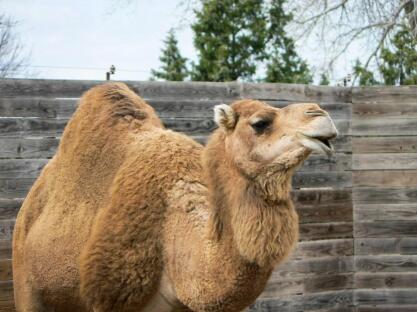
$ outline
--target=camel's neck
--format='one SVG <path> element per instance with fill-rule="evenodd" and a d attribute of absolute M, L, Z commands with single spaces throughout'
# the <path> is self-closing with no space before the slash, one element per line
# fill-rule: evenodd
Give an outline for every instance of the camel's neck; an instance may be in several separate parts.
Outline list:
<path fill-rule="evenodd" d="M 205 161 L 205 172 L 208 183 L 211 208 L 213 212 L 210 225 L 213 235 L 213 239 L 220 241 L 232 237 L 233 247 L 237 249 L 239 255 L 244 259 L 257 264 L 262 267 L 273 267 L 287 256 L 294 246 L 298 238 L 298 218 L 290 198 L 291 182 L 291 173 L 282 171 L 270 171 L 261 172 L 251 179 L 242 174 L 231 161 L 226 158 L 220 158 L 219 155 L 225 155 L 222 144 L 213 146 L 209 145 L 206 149 L 204 157 Z"/>

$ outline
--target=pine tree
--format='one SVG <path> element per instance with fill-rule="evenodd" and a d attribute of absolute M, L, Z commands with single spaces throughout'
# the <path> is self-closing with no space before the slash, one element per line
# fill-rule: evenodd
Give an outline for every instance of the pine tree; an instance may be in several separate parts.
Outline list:
<path fill-rule="evenodd" d="M 292 21 L 292 15 L 285 12 L 283 7 L 285 3 L 285 0 L 272 0 L 270 5 L 269 14 L 269 22 L 268 35 L 270 56 L 267 65 L 266 76 L 265 81 L 270 82 L 297 83 L 309 84 L 312 80 L 312 76 L 306 62 L 301 59 L 296 52 L 294 40 L 287 35 L 285 31 L 285 28 L 288 22 Z"/>
<path fill-rule="evenodd" d="M 407 27 L 401 27 L 395 34 L 393 38 L 390 42 L 390 47 L 384 47 L 378 55 L 377 60 L 378 66 L 376 72 L 377 76 L 383 81 L 379 81 L 375 78 L 374 73 L 365 68 L 357 61 L 353 69 L 355 76 L 359 78 L 359 85 L 373 85 L 377 84 L 394 85 L 413 85 L 417 84 L 417 38 L 413 37 L 411 30 Z"/>
<path fill-rule="evenodd" d="M 178 46 L 178 42 L 176 38 L 173 30 L 171 29 L 168 33 L 168 35 L 164 42 L 165 47 L 162 50 L 162 54 L 159 59 L 162 64 L 159 71 L 157 70 L 152 70 L 152 75 L 151 79 L 161 79 L 169 81 L 183 81 L 189 74 L 186 65 L 187 59 L 181 56 Z"/>
<path fill-rule="evenodd" d="M 359 77 L 359 85 L 364 86 L 368 86 L 381 84 L 375 79 L 373 72 L 370 71 L 363 67 L 360 61 L 356 60 L 355 66 L 353 68 L 353 73 L 358 79 Z"/>
<path fill-rule="evenodd" d="M 392 41 L 393 49 L 383 48 L 380 55 L 381 63 L 379 70 L 383 78 L 386 85 L 417 85 L 417 38 L 413 36 L 411 29 L 407 27 L 402 27 L 394 36 Z"/>
<path fill-rule="evenodd" d="M 267 32 L 266 29 L 266 16 L 264 12 L 262 0 L 202 0 L 202 9 L 195 11 L 196 21 L 192 26 L 194 33 L 194 44 L 198 52 L 199 61 L 193 66 L 192 77 L 193 80 L 202 81 L 233 81 L 238 79 L 251 80 L 257 69 L 257 62 L 261 60 L 265 57 L 265 48 Z"/>
<path fill-rule="evenodd" d="M 326 73 L 322 73 L 320 77 L 320 83 L 318 84 L 322 85 L 326 85 L 326 86 L 330 84 L 330 82 L 327 74 Z"/>

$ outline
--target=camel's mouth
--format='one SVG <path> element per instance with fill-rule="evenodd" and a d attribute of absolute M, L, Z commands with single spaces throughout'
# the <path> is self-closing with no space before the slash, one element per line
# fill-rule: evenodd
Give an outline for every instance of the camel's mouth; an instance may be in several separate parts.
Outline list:
<path fill-rule="evenodd" d="M 325 155 L 330 156 L 334 151 L 334 149 L 330 141 L 333 137 L 332 138 L 321 136 L 310 136 L 303 133 L 302 136 L 301 140 L 301 144 L 310 149 L 317 152 L 327 154 Z"/>

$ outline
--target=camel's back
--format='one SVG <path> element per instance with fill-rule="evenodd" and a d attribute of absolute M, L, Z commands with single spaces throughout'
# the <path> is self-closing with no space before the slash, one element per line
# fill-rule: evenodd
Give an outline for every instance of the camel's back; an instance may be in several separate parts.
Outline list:
<path fill-rule="evenodd" d="M 109 195 L 109 189 L 117 172 L 126 159 L 126 155 L 137 133 L 145 132 L 162 126 L 153 109 L 122 84 L 109 84 L 93 88 L 84 95 L 77 110 L 65 129 L 60 145 L 56 154 L 44 169 L 29 193 L 22 206 L 16 222 L 14 237 L 13 266 L 16 283 L 16 295 L 25 290 L 28 275 L 30 275 L 34 287 L 39 288 L 47 299 L 65 304 L 68 293 L 76 296 L 78 279 L 78 256 L 89 234 L 92 223 L 99 209 L 105 205 Z"/>

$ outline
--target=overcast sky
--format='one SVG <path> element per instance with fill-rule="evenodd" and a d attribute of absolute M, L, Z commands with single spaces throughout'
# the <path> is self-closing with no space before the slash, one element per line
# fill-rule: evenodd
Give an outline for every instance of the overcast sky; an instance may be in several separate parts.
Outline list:
<path fill-rule="evenodd" d="M 176 27 L 181 53 L 191 59 L 195 59 L 191 30 L 184 21 L 184 10 L 178 7 L 179 0 L 132 0 L 132 4 L 126 5 L 128 0 L 0 0 L 0 10 L 19 21 L 18 32 L 22 42 L 31 55 L 29 72 L 36 78 L 63 79 L 104 79 L 106 71 L 113 63 L 116 67 L 115 80 L 149 80 L 151 68 L 159 68 L 159 58 L 163 40 L 171 27 Z M 299 53 L 314 67 L 319 63 L 319 53 L 309 50 L 308 46 L 303 46 Z M 351 59 L 344 58 L 339 62 L 336 75 L 342 75 L 349 70 Z"/>

